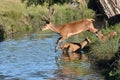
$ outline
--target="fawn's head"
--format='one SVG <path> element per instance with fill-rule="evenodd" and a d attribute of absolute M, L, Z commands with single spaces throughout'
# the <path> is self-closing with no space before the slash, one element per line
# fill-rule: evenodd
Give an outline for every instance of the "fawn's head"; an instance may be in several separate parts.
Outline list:
<path fill-rule="evenodd" d="M 116 31 L 112 31 L 111 34 L 111 36 L 117 36 L 117 32 Z"/>

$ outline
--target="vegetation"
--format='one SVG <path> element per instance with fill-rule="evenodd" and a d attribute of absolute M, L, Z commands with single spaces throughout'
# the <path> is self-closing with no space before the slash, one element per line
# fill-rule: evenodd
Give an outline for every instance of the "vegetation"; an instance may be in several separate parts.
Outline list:
<path fill-rule="evenodd" d="M 118 42 L 119 42 L 120 38 L 120 28 L 119 30 L 120 24 L 115 24 L 117 25 L 112 26 L 109 28 L 104 29 L 101 31 L 105 34 L 110 31 L 117 31 L 118 35 L 116 37 L 112 38 L 111 38 L 108 40 L 104 42 L 101 42 L 97 40 L 92 43 L 89 45 L 90 49 L 88 53 L 90 57 L 91 57 L 93 61 L 95 61 L 100 69 L 103 70 L 103 74 L 105 75 L 105 80 L 118 80 L 120 79 L 119 75 L 120 77 L 120 66 L 119 68 L 120 63 L 119 65 L 120 60 L 116 58 L 117 57 L 118 57 L 119 52 L 118 54 L 119 49 L 118 48 L 120 45 Z M 115 64 L 117 66 L 113 66 L 112 69 L 110 69 L 112 65 L 112 64 L 108 62 L 112 61 L 112 63 L 115 63 L 111 60 L 114 58 L 116 59 L 115 60 L 119 63 Z M 118 53 L 117 56 L 115 57 L 116 53 Z M 101 62 L 102 60 L 102 64 Z"/>
<path fill-rule="evenodd" d="M 27 3 L 26 1 L 27 6 L 29 6 L 33 4 L 37 6 L 38 5 L 44 5 L 44 3 L 48 3 L 49 7 L 50 6 L 56 3 L 58 4 L 62 4 L 71 2 L 73 0 L 27 0 Z M 25 2 L 26 0 L 22 0 L 20 1 Z"/>
<path fill-rule="evenodd" d="M 26 3 L 23 3 L 19 0 L 0 0 L 0 24 L 6 27 L 4 27 L 4 28 L 6 36 L 8 36 L 12 34 L 21 33 L 28 33 L 39 32 L 40 30 L 40 28 L 44 23 L 43 19 L 42 21 L 43 16 L 44 16 L 48 14 L 49 14 L 49 9 L 48 11 L 49 4 L 46 2 L 42 5 L 36 5 L 32 4 L 32 5 L 28 7 L 27 8 Z M 51 21 L 54 23 L 59 24 L 64 24 L 68 22 L 69 22 L 83 18 L 88 17 L 86 18 L 91 17 L 93 17 L 94 13 L 93 11 L 89 9 L 85 6 L 82 6 L 82 9 L 80 6 L 74 7 L 71 6 L 71 5 L 64 3 L 63 5 L 57 4 L 52 5 L 51 7 L 55 9 L 55 13 L 54 16 L 51 17 Z M 33 0 L 28 0 L 28 1 L 32 1 Z M 44 0 L 46 1 L 47 1 L 48 0 Z M 37 0 L 34 0 L 35 1 Z"/>
<path fill-rule="evenodd" d="M 120 29 L 118 29 L 120 25 L 120 24 L 116 24 L 118 25 L 112 26 L 109 28 L 104 29 L 103 28 L 102 33 L 105 34 L 111 31 L 116 31 L 118 35 L 115 37 L 108 40 L 104 42 L 96 41 L 91 44 L 91 49 L 90 54 L 94 56 L 91 57 L 97 57 L 95 58 L 100 60 L 101 59 L 110 59 L 113 55 L 114 57 L 114 55 L 118 49 L 119 45 L 118 43 L 120 38 L 120 34 L 119 36 L 120 32 Z"/>

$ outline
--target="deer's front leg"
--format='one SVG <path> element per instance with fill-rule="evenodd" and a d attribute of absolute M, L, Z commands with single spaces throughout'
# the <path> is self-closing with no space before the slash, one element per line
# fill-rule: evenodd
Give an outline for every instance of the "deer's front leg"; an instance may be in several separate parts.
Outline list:
<path fill-rule="evenodd" d="M 65 39 L 61 37 L 59 38 L 58 39 L 55 46 L 55 52 L 57 52 L 60 42 L 61 42 Z"/>

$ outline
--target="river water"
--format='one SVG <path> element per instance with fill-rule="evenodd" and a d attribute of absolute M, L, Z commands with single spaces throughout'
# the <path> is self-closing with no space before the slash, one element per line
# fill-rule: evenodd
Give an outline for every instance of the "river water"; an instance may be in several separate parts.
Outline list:
<path fill-rule="evenodd" d="M 57 66 L 56 63 L 55 58 L 56 54 L 54 51 L 55 42 L 59 36 L 53 33 L 47 34 L 43 33 L 45 34 L 33 34 L 29 35 L 19 38 L 14 38 L 5 40 L 1 42 L 0 43 L 0 80 L 103 80 L 103 78 L 95 71 L 90 68 L 90 63 L 88 62 L 76 62 L 78 63 L 70 62 L 61 62 L 59 57 L 60 66 Z M 61 50 L 60 50 L 56 53 L 60 55 L 61 54 Z"/>

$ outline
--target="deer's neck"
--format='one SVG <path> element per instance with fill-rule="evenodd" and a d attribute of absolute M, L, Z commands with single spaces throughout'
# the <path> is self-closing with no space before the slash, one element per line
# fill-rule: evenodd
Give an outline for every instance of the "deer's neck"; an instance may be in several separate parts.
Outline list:
<path fill-rule="evenodd" d="M 60 30 L 59 26 L 55 26 L 53 23 L 50 29 L 55 32 L 58 33 L 59 33 L 59 28 Z"/>
<path fill-rule="evenodd" d="M 79 44 L 81 45 L 81 49 L 85 47 L 83 46 L 86 46 L 88 42 L 87 41 L 83 41 Z"/>

